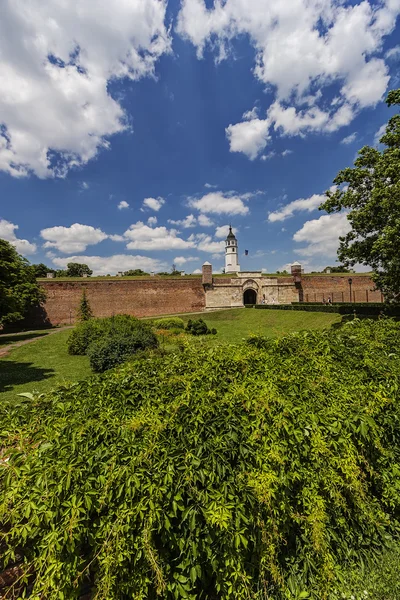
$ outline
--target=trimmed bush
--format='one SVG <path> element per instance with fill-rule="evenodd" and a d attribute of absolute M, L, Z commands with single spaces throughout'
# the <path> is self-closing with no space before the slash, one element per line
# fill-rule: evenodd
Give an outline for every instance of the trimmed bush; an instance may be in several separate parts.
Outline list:
<path fill-rule="evenodd" d="M 214 336 L 217 332 L 216 329 L 210 330 L 204 320 L 200 318 L 197 320 L 193 320 L 189 319 L 186 326 L 185 330 L 192 335 L 196 336 L 203 335 L 207 335 L 213 333 L 215 330 Z"/>
<path fill-rule="evenodd" d="M 400 305 L 390 305 L 382 303 L 337 303 L 333 304 L 311 303 L 293 303 L 295 304 L 267 305 L 247 305 L 246 308 L 251 308 L 271 310 L 294 310 L 312 312 L 321 312 L 345 314 L 354 314 L 354 312 L 359 315 L 376 316 L 382 314 L 389 316 L 400 316 Z"/>
<path fill-rule="evenodd" d="M 331 598 L 345 567 L 366 562 L 400 529 L 400 383 L 399 324 L 385 319 L 374 322 L 354 320 L 338 330 L 304 332 L 257 344 L 204 349 L 191 347 L 183 353 L 133 362 L 108 373 L 40 397 L 0 403 L 0 423 L 7 424 L 0 431 L 0 523 L 3 565 L 11 564 L 21 554 L 25 573 L 9 596 L 76 600 L 86 588 L 93 597 L 117 600 L 132 598 L 151 600 L 219 600 Z"/>
<path fill-rule="evenodd" d="M 94 372 L 103 372 L 120 364 L 128 360 L 132 355 L 141 350 L 152 348 L 156 348 L 158 345 L 157 337 L 150 329 L 137 327 L 136 329 L 128 334 L 118 332 L 109 334 L 92 342 L 87 349 L 90 365 Z"/>
<path fill-rule="evenodd" d="M 112 317 L 91 319 L 77 325 L 71 333 L 67 342 L 67 346 L 69 354 L 76 355 L 82 355 L 86 354 L 88 347 L 95 341 L 105 336 L 115 333 L 122 334 L 128 336 L 137 329 L 142 329 L 151 330 L 151 326 L 130 315 L 116 315 Z"/>
<path fill-rule="evenodd" d="M 178 317 L 167 317 L 169 318 L 164 318 L 158 319 L 153 321 L 153 326 L 158 329 L 184 329 L 185 325 L 183 319 L 182 319 Z"/>

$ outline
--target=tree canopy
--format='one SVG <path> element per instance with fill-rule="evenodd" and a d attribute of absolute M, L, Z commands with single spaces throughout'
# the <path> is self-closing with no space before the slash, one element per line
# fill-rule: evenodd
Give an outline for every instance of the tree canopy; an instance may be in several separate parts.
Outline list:
<path fill-rule="evenodd" d="M 40 264 L 35 264 L 31 265 L 31 268 L 34 273 L 36 278 L 45 278 L 47 275 L 47 273 L 55 273 L 57 272 L 53 269 L 48 267 L 43 263 L 38 263 Z"/>
<path fill-rule="evenodd" d="M 27 260 L 17 253 L 14 247 L 7 241 L 0 239 L 0 325 L 17 321 L 23 319 L 30 307 L 42 303 L 45 298 L 45 293 L 36 282 L 36 276 L 32 268 Z"/>
<path fill-rule="evenodd" d="M 72 262 L 67 264 L 67 269 L 65 273 L 65 276 L 70 277 L 81 277 L 85 275 L 91 276 L 93 272 L 88 266 L 89 265 L 78 263 L 72 263 Z"/>
<path fill-rule="evenodd" d="M 347 267 L 359 263 L 370 266 L 374 273 L 373 278 L 377 288 L 381 290 L 387 301 L 400 301 L 400 113 L 390 117 L 385 133 L 381 138 L 382 149 L 365 146 L 360 150 L 352 168 L 347 168 L 339 172 L 333 183 L 339 186 L 337 190 L 326 192 L 327 200 L 319 207 L 330 213 L 338 212 L 343 210 L 348 211 L 348 219 L 351 225 L 350 233 L 341 238 L 338 254 L 339 259 Z M 400 89 L 389 92 L 386 102 L 388 106 L 400 105 Z"/>

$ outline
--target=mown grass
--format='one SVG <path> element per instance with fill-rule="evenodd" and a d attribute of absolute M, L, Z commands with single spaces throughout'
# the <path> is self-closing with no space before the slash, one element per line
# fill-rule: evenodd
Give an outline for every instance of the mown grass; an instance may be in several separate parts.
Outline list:
<path fill-rule="evenodd" d="M 0 359 L 0 399 L 15 397 L 18 393 L 35 391 L 43 393 L 66 381 L 78 381 L 91 375 L 88 358 L 84 356 L 72 356 L 67 353 L 66 342 L 71 330 L 59 332 L 10 351 L 8 355 Z M 189 318 L 203 318 L 210 327 L 215 327 L 218 332 L 216 336 L 202 336 L 198 338 L 190 337 L 190 342 L 194 344 L 212 346 L 223 343 L 240 343 L 252 333 L 260 334 L 270 337 L 279 337 L 291 332 L 303 329 L 317 329 L 328 328 L 342 319 L 338 314 L 267 311 L 258 311 L 251 309 L 234 309 L 203 314 L 189 315 L 182 317 L 186 323 Z"/>
<path fill-rule="evenodd" d="M 28 340 L 37 337 L 47 336 L 50 330 L 36 330 L 38 331 L 33 331 L 18 333 L 0 334 L 0 348 L 11 345 Z"/>

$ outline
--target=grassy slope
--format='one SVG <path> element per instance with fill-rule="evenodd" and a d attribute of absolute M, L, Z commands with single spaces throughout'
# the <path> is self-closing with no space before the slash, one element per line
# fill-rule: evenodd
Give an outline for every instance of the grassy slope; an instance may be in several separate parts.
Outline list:
<path fill-rule="evenodd" d="M 10 398 L 21 392 L 36 390 L 40 392 L 45 392 L 66 380 L 75 381 L 85 378 L 91 373 L 87 357 L 75 356 L 68 355 L 66 347 L 66 341 L 70 332 L 66 330 L 43 338 L 11 351 L 6 357 L 0 359 L 0 398 Z"/>
<path fill-rule="evenodd" d="M 66 380 L 75 381 L 85 378 L 91 374 L 87 357 L 68 355 L 66 348 L 66 341 L 70 332 L 66 330 L 49 336 L 13 350 L 5 357 L 0 359 L 0 398 L 12 398 L 18 393 L 35 390 L 45 392 Z M 258 333 L 272 337 L 280 336 L 290 332 L 302 329 L 325 328 L 340 320 L 338 314 L 267 311 L 257 311 L 250 309 L 236 309 L 192 316 L 196 318 L 203 316 L 209 326 L 217 329 L 218 335 L 190 339 L 197 344 L 214 345 L 220 343 L 240 343 L 252 333 Z M 185 322 L 191 315 L 186 315 Z"/>

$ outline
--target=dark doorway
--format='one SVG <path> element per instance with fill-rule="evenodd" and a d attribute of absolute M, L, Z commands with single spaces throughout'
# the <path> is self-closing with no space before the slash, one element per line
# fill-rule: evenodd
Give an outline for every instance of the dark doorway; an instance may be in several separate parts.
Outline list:
<path fill-rule="evenodd" d="M 256 304 L 257 302 L 257 294 L 255 290 L 251 289 L 247 289 L 244 293 L 244 303 L 245 305 L 252 304 Z"/>

